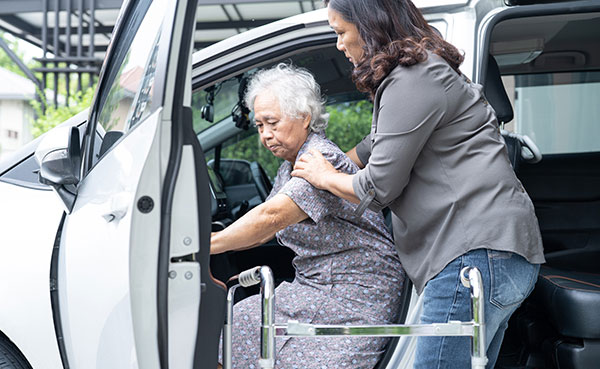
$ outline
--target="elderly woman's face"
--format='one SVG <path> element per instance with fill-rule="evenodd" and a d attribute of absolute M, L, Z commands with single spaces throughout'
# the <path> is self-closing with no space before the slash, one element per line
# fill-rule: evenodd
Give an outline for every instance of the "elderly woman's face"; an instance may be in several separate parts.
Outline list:
<path fill-rule="evenodd" d="M 280 110 L 278 98 L 269 91 L 266 91 L 257 95 L 254 102 L 254 109 L 255 121 L 260 137 L 262 144 L 276 156 L 283 159 L 294 163 L 299 150 L 306 140 L 309 132 L 310 115 L 302 118 L 296 118 L 284 116 Z"/>

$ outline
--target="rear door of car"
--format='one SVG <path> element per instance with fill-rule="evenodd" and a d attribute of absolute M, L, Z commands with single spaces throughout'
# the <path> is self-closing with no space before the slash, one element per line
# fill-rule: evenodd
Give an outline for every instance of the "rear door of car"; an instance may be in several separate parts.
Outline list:
<path fill-rule="evenodd" d="M 191 49 L 197 0 L 140 0 L 125 2 L 104 63 L 83 142 L 82 178 L 77 187 L 76 199 L 66 219 L 59 239 L 57 315 L 65 368 L 188 368 L 215 367 L 225 289 L 211 278 L 208 266 L 210 242 L 210 199 L 205 161 L 201 148 L 193 133 L 191 109 Z M 91 138 L 101 126 L 107 132 L 100 148 Z"/>

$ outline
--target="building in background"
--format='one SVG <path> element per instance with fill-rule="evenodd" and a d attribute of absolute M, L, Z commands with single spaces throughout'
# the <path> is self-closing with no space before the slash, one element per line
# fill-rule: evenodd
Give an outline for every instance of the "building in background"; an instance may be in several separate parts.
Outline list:
<path fill-rule="evenodd" d="M 35 86 L 33 82 L 26 78 L 0 67 L 0 160 L 10 154 L 32 139 L 31 130 L 30 128 L 34 113 L 29 101 L 35 98 Z"/>

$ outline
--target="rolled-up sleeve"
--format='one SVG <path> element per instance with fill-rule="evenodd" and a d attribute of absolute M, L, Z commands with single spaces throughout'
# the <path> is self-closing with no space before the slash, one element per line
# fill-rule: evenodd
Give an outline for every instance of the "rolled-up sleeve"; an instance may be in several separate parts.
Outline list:
<path fill-rule="evenodd" d="M 444 119 L 447 106 L 447 100 L 444 87 L 435 77 L 424 75 L 425 71 L 406 67 L 402 71 L 390 74 L 382 84 L 376 119 L 377 125 L 375 132 L 372 132 L 372 145 L 371 154 L 365 168 L 356 173 L 353 179 L 353 190 L 362 203 L 356 211 L 361 213 L 367 206 L 373 210 L 378 211 L 385 207 L 401 195 L 409 181 L 411 173 L 416 161 L 431 135 Z"/>

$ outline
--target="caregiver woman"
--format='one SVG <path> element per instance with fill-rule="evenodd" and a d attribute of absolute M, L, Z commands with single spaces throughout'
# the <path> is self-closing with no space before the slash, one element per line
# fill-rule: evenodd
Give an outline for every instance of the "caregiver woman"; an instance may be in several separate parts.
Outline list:
<path fill-rule="evenodd" d="M 469 290 L 461 286 L 459 274 L 464 266 L 476 266 L 482 273 L 486 295 L 485 314 L 488 368 L 494 367 L 509 317 L 534 288 L 540 264 L 544 262 L 541 238 L 532 202 L 511 168 L 494 112 L 483 96 L 481 86 L 472 83 L 458 71 L 463 58 L 454 46 L 444 41 L 426 22 L 417 8 L 408 0 L 326 0 L 329 23 L 338 36 L 337 47 L 354 65 L 352 76 L 359 90 L 369 93 L 374 103 L 374 109 L 371 133 L 348 154 L 363 169 L 352 175 L 338 172 L 316 151 L 304 154 L 296 164 L 292 175 L 304 178 L 317 187 L 358 204 L 357 214 L 367 207 L 376 211 L 388 206 L 392 210 L 394 235 L 401 262 L 419 294 L 424 295 L 424 308 L 421 320 L 424 324 L 454 320 L 470 320 Z M 470 345 L 468 337 L 419 337 L 414 368 L 470 368 Z"/>

